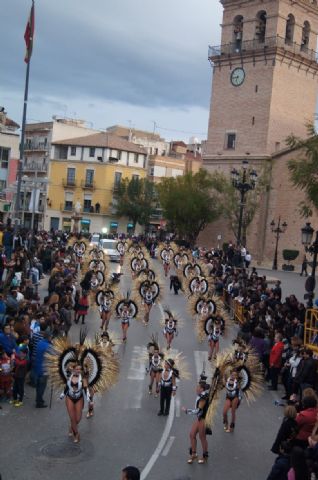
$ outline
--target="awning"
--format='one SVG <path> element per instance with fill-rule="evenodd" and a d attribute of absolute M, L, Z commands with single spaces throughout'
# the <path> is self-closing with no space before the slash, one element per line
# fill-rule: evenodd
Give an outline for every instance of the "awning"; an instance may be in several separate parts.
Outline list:
<path fill-rule="evenodd" d="M 88 223 L 88 226 L 91 222 L 90 219 L 82 219 L 81 222 L 81 224 L 87 225 Z"/>

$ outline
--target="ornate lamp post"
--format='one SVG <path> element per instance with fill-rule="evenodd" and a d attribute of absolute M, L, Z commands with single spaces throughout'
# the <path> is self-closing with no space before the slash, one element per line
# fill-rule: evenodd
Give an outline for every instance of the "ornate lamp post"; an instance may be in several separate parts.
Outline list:
<path fill-rule="evenodd" d="M 307 307 L 312 309 L 313 305 L 314 292 L 316 281 L 315 276 L 317 264 L 318 244 L 318 231 L 316 231 L 316 235 L 315 239 L 313 243 L 312 242 L 314 231 L 310 223 L 306 223 L 306 224 L 301 230 L 301 239 L 302 243 L 305 247 L 306 251 L 313 255 L 312 270 L 311 276 L 308 277 L 305 284 L 305 287 L 307 294 L 305 294 L 304 298 L 307 299 Z"/>
<path fill-rule="evenodd" d="M 280 215 L 278 221 L 277 226 L 274 220 L 272 220 L 271 225 L 270 223 L 272 233 L 275 233 L 276 238 L 276 242 L 275 251 L 272 269 L 277 270 L 278 250 L 278 245 L 280 237 L 280 234 L 285 233 L 287 227 L 287 223 L 285 221 L 281 226 L 281 218 Z"/>
<path fill-rule="evenodd" d="M 243 170 L 239 171 L 234 168 L 231 170 L 232 184 L 240 193 L 240 204 L 239 219 L 237 239 L 237 244 L 240 245 L 241 243 L 243 217 L 245 203 L 244 202 L 246 193 L 250 190 L 255 189 L 257 178 L 257 174 L 255 170 L 248 171 L 248 161 L 244 160 L 242 163 L 242 169 Z"/>

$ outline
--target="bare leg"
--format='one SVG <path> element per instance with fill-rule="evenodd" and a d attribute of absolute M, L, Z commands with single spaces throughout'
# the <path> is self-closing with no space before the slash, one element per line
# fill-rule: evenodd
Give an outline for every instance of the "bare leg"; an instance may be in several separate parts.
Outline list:
<path fill-rule="evenodd" d="M 227 430 L 228 428 L 228 418 L 227 414 L 229 410 L 231 407 L 231 401 L 228 399 L 226 399 L 224 404 L 223 413 L 223 419 L 224 429 Z"/>
<path fill-rule="evenodd" d="M 190 464 L 193 463 L 193 459 L 196 458 L 197 454 L 196 452 L 197 442 L 196 438 L 199 430 L 198 425 L 198 421 L 195 421 L 192 426 L 190 432 L 189 436 L 190 438 L 190 446 L 191 444 L 190 451 L 190 456 L 188 460 L 189 465 Z"/>

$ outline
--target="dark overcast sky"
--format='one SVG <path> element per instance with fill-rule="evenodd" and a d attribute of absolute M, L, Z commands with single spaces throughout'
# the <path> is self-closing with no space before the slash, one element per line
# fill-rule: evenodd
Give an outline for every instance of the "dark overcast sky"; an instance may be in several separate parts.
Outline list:
<path fill-rule="evenodd" d="M 36 29 L 34 49 L 31 64 L 28 116 L 28 121 L 49 120 L 53 114 L 81 118 L 93 123 L 94 128 L 101 129 L 113 124 L 127 124 L 129 120 L 134 127 L 152 130 L 154 120 L 159 126 L 171 129 L 202 133 L 199 137 L 204 138 L 207 127 L 210 97 L 211 69 L 207 59 L 208 44 L 218 44 L 220 40 L 221 7 L 217 0 L 69 0 L 36 0 Z M 2 2 L 0 38 L 1 44 L 0 93 L 0 105 L 5 106 L 9 116 L 20 123 L 21 119 L 25 71 L 23 33 L 31 4 L 31 0 L 8 0 Z M 157 129 L 166 138 L 187 138 L 191 135 Z"/>

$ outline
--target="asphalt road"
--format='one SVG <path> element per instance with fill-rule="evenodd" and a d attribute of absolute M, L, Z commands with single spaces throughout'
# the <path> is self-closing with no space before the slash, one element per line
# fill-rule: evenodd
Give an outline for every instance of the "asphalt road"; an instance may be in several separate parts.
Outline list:
<path fill-rule="evenodd" d="M 187 359 L 192 376 L 192 381 L 181 381 L 169 417 L 158 417 L 159 399 L 147 394 L 148 377 L 145 373 L 145 364 L 139 360 L 152 332 L 159 332 L 163 342 L 160 305 L 155 305 L 152 310 L 149 327 L 135 321 L 129 329 L 127 344 L 117 347 L 121 365 L 120 380 L 111 391 L 95 398 L 95 415 L 91 420 L 86 420 L 86 405 L 80 426 L 81 443 L 75 446 L 67 436 L 68 420 L 64 402 L 58 399 L 59 392 L 53 392 L 52 409 L 34 409 L 34 390 L 28 387 L 24 407 L 17 409 L 5 403 L 0 411 L 0 470 L 3 480 L 60 480 L 65 477 L 69 480 L 89 479 L 100 480 L 116 480 L 121 478 L 121 469 L 128 464 L 138 466 L 142 472 L 142 480 L 201 480 L 209 478 L 216 480 L 236 480 L 240 478 L 246 480 L 265 479 L 275 458 L 270 449 L 277 430 L 282 419 L 282 408 L 274 406 L 274 400 L 279 398 L 283 392 L 265 392 L 250 408 L 244 400 L 239 408 L 235 432 L 229 435 L 223 431 L 221 411 L 224 396 L 221 396 L 219 411 L 215 418 L 212 437 L 209 437 L 209 460 L 207 465 L 187 464 L 189 442 L 188 437 L 192 419 L 181 412 L 182 405 L 192 408 L 195 400 L 195 385 L 201 371 L 203 360 L 207 358 L 207 345 L 198 343 L 195 334 L 192 320 L 186 310 L 186 301 L 183 295 L 176 296 L 170 292 L 166 281 L 165 295 L 161 305 L 168 305 L 179 313 L 184 324 L 173 344 L 173 348 L 183 352 Z M 304 281 L 294 274 L 279 274 L 266 272 L 273 276 L 284 275 L 285 295 L 290 287 L 300 289 Z M 96 310 L 91 310 L 87 320 L 90 334 L 99 329 L 99 318 Z M 229 344 L 235 334 L 236 326 L 232 326 L 221 341 L 221 348 Z M 109 330 L 120 333 L 120 324 L 112 319 Z M 79 327 L 73 326 L 71 332 L 74 339 L 78 336 Z M 124 287 L 130 284 L 129 274 L 124 276 Z M 162 267 L 157 263 L 156 267 L 163 277 Z M 49 403 L 50 388 L 46 392 L 46 398 Z"/>

